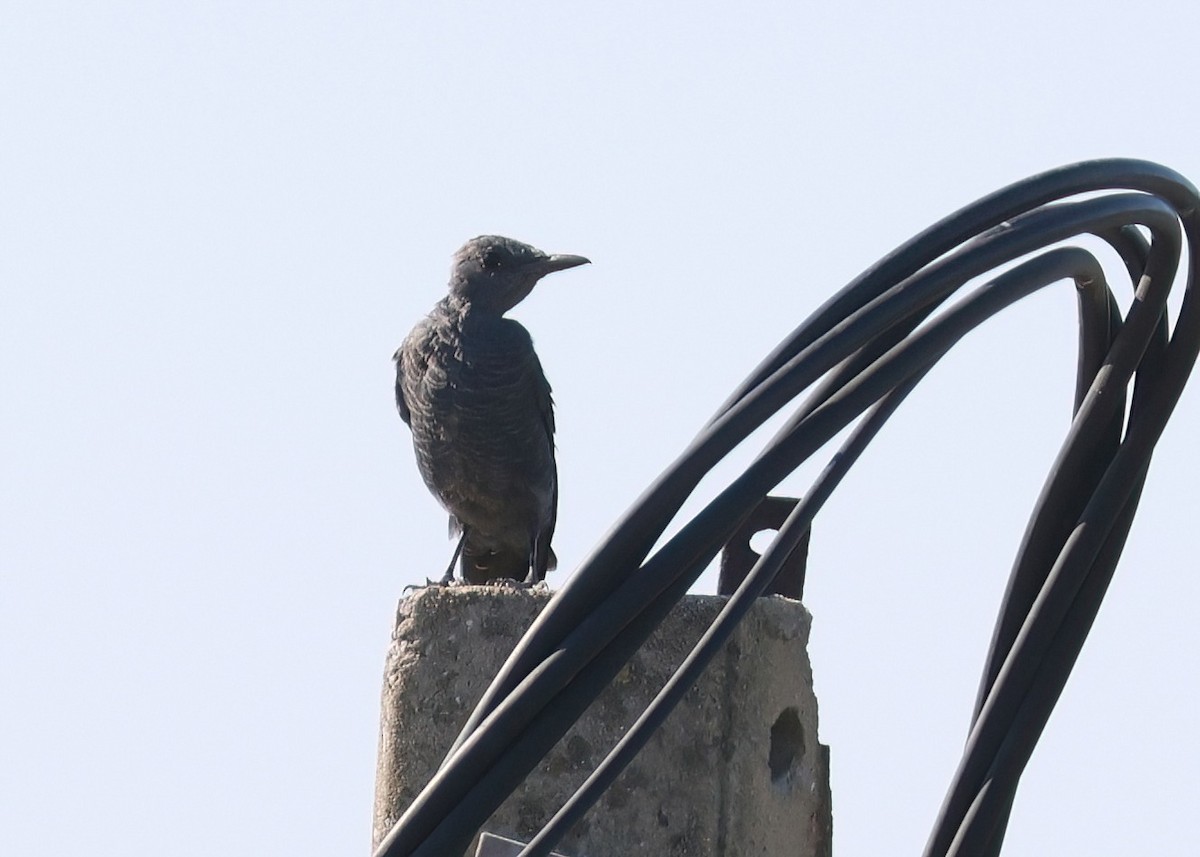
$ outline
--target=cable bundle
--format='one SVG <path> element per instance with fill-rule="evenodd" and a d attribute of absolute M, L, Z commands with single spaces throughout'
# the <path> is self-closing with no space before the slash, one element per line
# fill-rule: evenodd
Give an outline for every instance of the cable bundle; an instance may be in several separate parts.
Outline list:
<path fill-rule="evenodd" d="M 1196 189 L 1174 171 L 1140 160 L 1100 160 L 1072 165 L 1019 182 L 969 205 L 907 242 L 839 291 L 773 351 L 737 389 L 678 459 L 636 501 L 539 616 L 485 693 L 435 776 L 380 845 L 375 857 L 440 857 L 462 853 L 481 825 L 557 742 L 643 643 L 767 493 L 844 428 L 854 426 L 743 583 L 668 683 L 603 762 L 524 850 L 521 857 L 543 857 L 600 796 L 681 698 L 799 543 L 821 507 L 887 419 L 925 375 L 966 333 L 1015 301 L 1060 280 L 1074 280 L 1079 297 L 1079 353 L 1074 420 L 1027 525 L 1000 609 L 964 753 L 926 848 L 926 857 L 998 855 L 1017 783 L 1086 638 L 1124 546 L 1156 443 L 1186 383 L 1200 347 L 1200 316 L 1193 289 L 1200 257 Z M 790 406 L 796 412 L 747 469 L 652 555 L 652 549 L 706 473 L 772 415 Z M 1130 310 L 1123 318 L 1099 261 L 1089 251 L 1062 243 L 1090 233 L 1115 249 L 1135 290 Z M 1183 305 L 1173 331 L 1167 321 L 1166 304 L 1187 244 Z M 945 307 L 949 298 L 998 269 L 1002 270 Z"/>

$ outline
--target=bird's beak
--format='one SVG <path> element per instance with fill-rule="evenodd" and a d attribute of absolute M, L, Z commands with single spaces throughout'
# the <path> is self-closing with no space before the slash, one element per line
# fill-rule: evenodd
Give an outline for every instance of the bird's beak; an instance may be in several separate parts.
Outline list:
<path fill-rule="evenodd" d="M 548 256 L 539 266 L 543 275 L 583 265 L 590 264 L 590 260 L 584 257 L 578 255 L 562 254 Z"/>

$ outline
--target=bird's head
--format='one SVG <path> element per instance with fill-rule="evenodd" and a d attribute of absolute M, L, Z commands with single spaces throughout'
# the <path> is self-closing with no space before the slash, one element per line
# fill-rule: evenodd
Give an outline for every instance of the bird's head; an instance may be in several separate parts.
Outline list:
<path fill-rule="evenodd" d="M 589 263 L 589 259 L 574 255 L 550 255 L 513 239 L 489 235 L 475 238 L 467 242 L 454 256 L 449 289 L 452 294 L 468 301 L 474 306 L 487 309 L 502 314 L 516 305 L 530 293 L 540 278 L 550 273 Z"/>

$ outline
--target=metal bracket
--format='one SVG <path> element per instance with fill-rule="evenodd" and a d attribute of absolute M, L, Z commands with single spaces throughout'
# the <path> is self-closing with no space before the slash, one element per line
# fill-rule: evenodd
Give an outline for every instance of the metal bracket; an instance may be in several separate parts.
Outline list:
<path fill-rule="evenodd" d="M 475 857 L 516 857 L 526 844 L 515 840 L 485 832 L 481 834 Z M 567 857 L 556 851 L 551 853 L 551 857 Z"/>
<path fill-rule="evenodd" d="M 766 530 L 778 530 L 799 502 L 798 498 L 767 495 L 760 503 L 727 543 L 722 552 L 718 584 L 718 595 L 731 595 L 745 579 L 760 556 L 750 545 L 750 540 L 756 533 Z M 806 569 L 810 532 L 806 532 L 794 551 L 790 554 L 764 595 L 779 595 L 798 600 L 802 599 Z"/>

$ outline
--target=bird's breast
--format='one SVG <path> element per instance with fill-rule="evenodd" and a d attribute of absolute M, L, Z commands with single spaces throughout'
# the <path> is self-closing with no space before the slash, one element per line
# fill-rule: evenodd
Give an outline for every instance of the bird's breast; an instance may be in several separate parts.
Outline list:
<path fill-rule="evenodd" d="M 401 349 L 401 374 L 419 466 L 429 486 L 452 512 L 468 521 L 473 517 L 467 506 L 488 506 L 492 515 L 503 515 L 501 505 L 524 517 L 542 515 L 540 508 L 551 504 L 556 482 L 552 434 L 552 407 L 550 391 L 526 332 L 516 324 L 516 330 L 465 329 L 449 324 L 418 326 Z"/>

